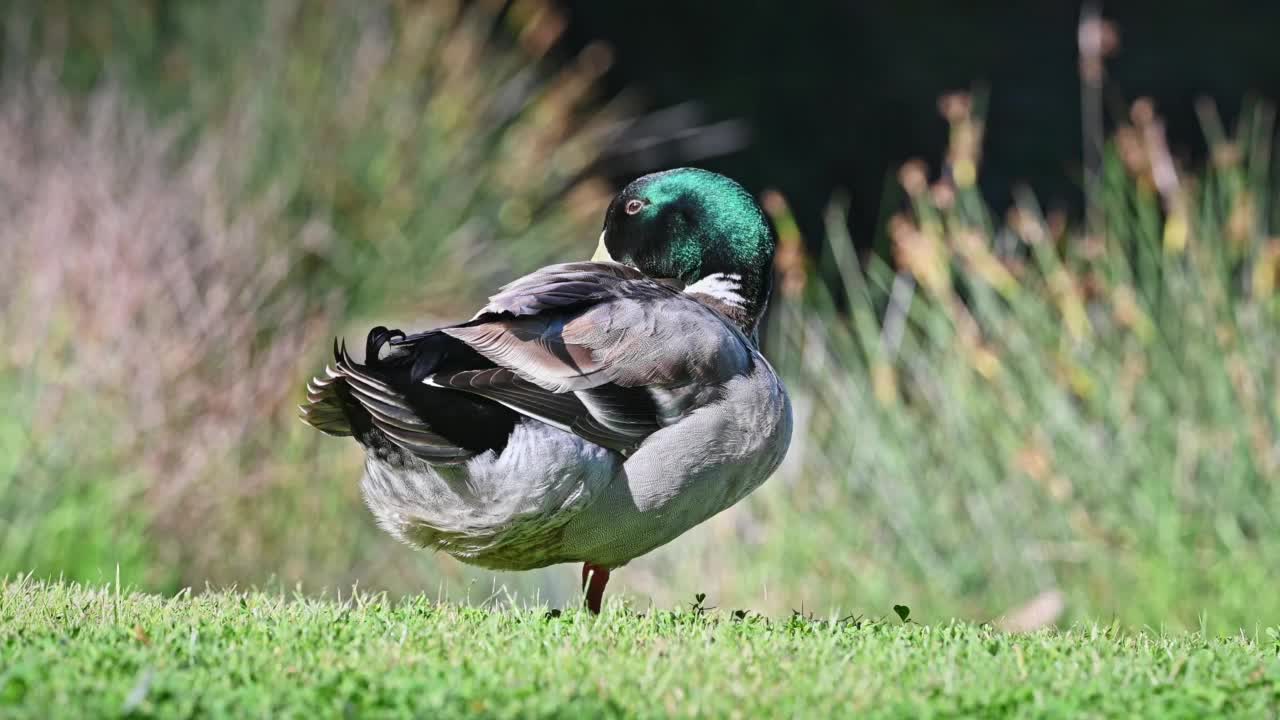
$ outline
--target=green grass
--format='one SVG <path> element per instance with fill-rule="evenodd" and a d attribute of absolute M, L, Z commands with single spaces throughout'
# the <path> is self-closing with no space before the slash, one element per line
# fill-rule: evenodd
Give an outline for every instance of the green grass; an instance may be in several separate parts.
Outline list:
<path fill-rule="evenodd" d="M 1275 717 L 1280 706 L 1280 640 L 1275 629 L 1220 638 L 1117 630 L 1095 624 L 1018 636 L 956 621 L 927 625 L 888 619 L 768 619 L 716 610 L 634 611 L 615 601 L 598 620 L 582 612 L 469 608 L 416 597 L 397 602 L 360 594 L 337 601 L 264 593 L 181 593 L 175 598 L 20 580 L 0 585 L 0 717 L 97 716 L 335 716 L 534 717 L 663 716 L 772 717 L 979 715 L 987 717 L 1206 716 Z"/>

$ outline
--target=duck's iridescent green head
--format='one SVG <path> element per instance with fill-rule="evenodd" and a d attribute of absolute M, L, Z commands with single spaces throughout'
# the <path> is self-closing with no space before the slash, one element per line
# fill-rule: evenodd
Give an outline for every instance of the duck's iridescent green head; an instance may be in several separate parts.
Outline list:
<path fill-rule="evenodd" d="M 596 260 L 609 260 L 633 266 L 651 277 L 677 279 L 686 285 L 686 291 L 705 295 L 750 333 L 754 331 L 767 302 L 771 284 L 771 267 L 776 244 L 774 232 L 757 202 L 745 188 L 723 175 L 695 168 L 681 168 L 644 176 L 631 183 L 613 200 L 607 212 Z"/>

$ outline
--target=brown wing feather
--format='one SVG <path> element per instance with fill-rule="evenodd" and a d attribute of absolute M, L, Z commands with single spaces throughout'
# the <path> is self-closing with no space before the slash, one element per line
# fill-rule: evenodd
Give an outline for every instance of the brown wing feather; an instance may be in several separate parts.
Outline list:
<path fill-rule="evenodd" d="M 604 429 L 630 437 L 647 435 L 680 413 L 662 405 L 666 397 L 706 399 L 706 392 L 693 393 L 686 388 L 715 387 L 750 368 L 752 355 L 749 341 L 726 318 L 673 287 L 648 278 L 633 269 L 612 263 L 572 263 L 543 269 L 504 287 L 472 321 L 442 330 L 527 383 L 552 394 L 578 393 L 590 418 Z M 611 392 L 608 388 L 645 390 L 643 403 L 635 394 Z"/>
<path fill-rule="evenodd" d="M 497 401 L 518 412 L 581 436 L 598 445 L 623 452 L 634 450 L 641 441 L 659 427 L 653 419 L 652 403 L 645 398 L 627 405 L 625 399 L 614 398 L 606 392 L 601 398 L 589 397 L 584 403 L 583 394 L 567 393 L 555 394 L 525 380 L 505 367 L 434 375 L 429 379 L 432 385 L 476 394 Z"/>

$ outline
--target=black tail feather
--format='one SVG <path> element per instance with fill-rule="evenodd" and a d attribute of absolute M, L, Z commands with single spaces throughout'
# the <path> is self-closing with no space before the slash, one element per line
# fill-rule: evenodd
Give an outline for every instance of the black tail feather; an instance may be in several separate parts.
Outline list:
<path fill-rule="evenodd" d="M 519 417 L 515 412 L 492 400 L 469 393 L 427 386 L 422 381 L 428 376 L 443 369 L 459 370 L 492 367 L 491 363 L 460 342 L 436 330 L 409 336 L 401 331 L 380 326 L 371 330 L 366 339 L 364 364 L 353 362 L 342 339 L 334 338 L 334 366 L 308 384 L 308 404 L 300 407 L 302 420 L 330 435 L 353 435 L 367 446 L 379 442 L 378 435 L 427 461 L 437 463 L 461 462 L 484 450 L 502 450 Z"/>

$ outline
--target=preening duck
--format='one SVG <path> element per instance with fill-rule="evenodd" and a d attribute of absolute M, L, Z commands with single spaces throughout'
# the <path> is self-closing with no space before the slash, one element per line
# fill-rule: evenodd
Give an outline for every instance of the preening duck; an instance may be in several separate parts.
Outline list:
<path fill-rule="evenodd" d="M 580 563 L 588 608 L 598 613 L 609 573 L 736 503 L 766 480 L 783 459 L 791 436 L 790 404 L 784 387 L 758 348 L 757 329 L 770 295 L 775 235 L 755 199 L 736 182 L 712 172 L 683 167 L 634 180 L 610 203 L 593 260 L 547 266 L 506 285 L 468 322 L 414 334 L 378 327 L 369 332 L 362 363 L 335 342 L 333 365 L 309 384 L 301 418 L 325 434 L 354 437 L 367 451 L 361 492 L 380 526 L 405 543 L 443 551 L 467 563 L 495 569 L 524 570 L 560 563 Z"/>

